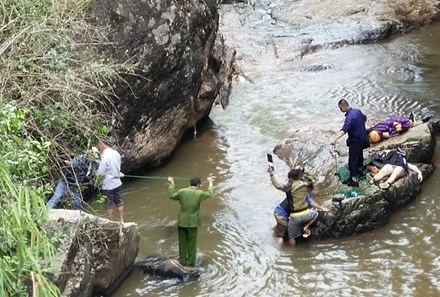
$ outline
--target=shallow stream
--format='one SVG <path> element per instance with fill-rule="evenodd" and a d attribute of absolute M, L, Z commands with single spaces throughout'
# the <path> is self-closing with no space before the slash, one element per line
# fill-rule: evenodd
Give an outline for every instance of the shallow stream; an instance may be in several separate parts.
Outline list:
<path fill-rule="evenodd" d="M 361 108 L 367 115 L 378 118 L 390 115 L 407 115 L 412 111 L 417 115 L 428 112 L 440 113 L 440 24 L 378 44 L 348 46 L 337 49 L 320 51 L 292 62 L 269 60 L 247 59 L 242 70 L 256 83 L 242 82 L 234 84 L 230 98 L 230 104 L 226 110 L 214 108 L 209 122 L 198 128 L 197 138 L 188 137 L 176 151 L 175 156 L 169 164 L 148 174 L 156 176 L 205 177 L 211 173 L 218 176 L 215 196 L 203 203 L 201 212 L 202 226 L 199 230 L 198 243 L 198 260 L 204 272 L 196 282 L 180 283 L 175 280 L 159 280 L 134 271 L 112 297 L 135 296 L 427 296 L 440 296 L 440 213 L 439 194 L 440 171 L 436 171 L 423 185 L 422 194 L 411 204 L 393 215 L 389 223 L 381 228 L 361 235 L 304 244 L 293 250 L 278 247 L 272 235 L 273 208 L 284 196 L 272 187 L 266 171 L 265 153 L 270 152 L 278 141 L 298 128 L 312 127 L 338 130 L 342 126 L 343 116 L 336 107 L 338 99 L 347 98 L 352 105 Z M 126 220 L 138 223 L 141 235 L 139 258 L 151 256 L 177 257 L 178 251 L 176 222 L 179 204 L 167 198 L 167 180 L 139 179 L 125 182 L 123 192 L 126 208 Z M 284 176 L 288 167 L 276 158 L 275 166 L 278 173 Z M 300 71 L 317 64 L 331 66 L 324 71 Z M 439 149 L 433 162 L 438 167 L 440 163 Z M 177 181 L 177 187 L 186 187 L 187 181 Z"/>

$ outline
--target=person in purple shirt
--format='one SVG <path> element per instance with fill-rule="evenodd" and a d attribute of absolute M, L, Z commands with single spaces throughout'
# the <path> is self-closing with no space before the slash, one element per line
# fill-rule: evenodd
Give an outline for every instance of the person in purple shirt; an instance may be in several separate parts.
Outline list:
<path fill-rule="evenodd" d="M 350 186 L 358 186 L 358 179 L 360 172 L 359 168 L 363 168 L 363 150 L 369 147 L 369 140 L 365 124 L 367 118 L 359 109 L 351 108 L 345 99 L 341 99 L 338 103 L 338 106 L 341 112 L 345 113 L 345 119 L 343 127 L 340 131 L 331 141 L 331 145 L 335 145 L 338 140 L 345 134 L 348 133 L 347 145 L 349 150 L 348 165 L 350 174 L 350 178 L 346 184 Z"/>
<path fill-rule="evenodd" d="M 414 115 L 411 113 L 410 117 L 408 118 L 400 116 L 396 116 L 390 117 L 377 123 L 371 127 L 367 129 L 367 134 L 368 132 L 372 140 L 371 134 L 375 133 L 379 136 L 377 141 L 370 141 L 375 143 L 380 141 L 384 139 L 387 139 L 392 137 L 397 136 L 407 131 L 412 127 L 414 127 L 427 121 L 425 116 L 424 120 L 414 121 Z"/>

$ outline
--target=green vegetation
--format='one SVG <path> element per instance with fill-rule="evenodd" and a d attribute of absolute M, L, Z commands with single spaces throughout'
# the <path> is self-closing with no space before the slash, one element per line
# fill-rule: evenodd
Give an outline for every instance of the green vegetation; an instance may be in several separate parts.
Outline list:
<path fill-rule="evenodd" d="M 45 222 L 47 215 L 47 211 L 44 200 L 28 187 L 14 183 L 10 176 L 9 172 L 3 161 L 0 161 L 0 236 L 2 239 L 0 242 L 0 296 L 28 296 L 31 290 L 33 291 L 32 295 L 37 296 L 59 296 L 60 294 L 56 286 L 50 283 L 46 277 L 47 268 L 51 266 L 54 253 L 54 243 L 41 230 L 40 226 Z"/>
<path fill-rule="evenodd" d="M 53 259 L 55 238 L 48 238 L 42 228 L 47 219 L 46 198 L 52 190 L 51 174 L 59 174 L 61 161 L 65 158 L 88 148 L 100 137 L 109 133 L 108 124 L 110 120 L 107 115 L 113 111 L 112 98 L 112 84 L 120 78 L 117 73 L 130 72 L 133 65 L 115 63 L 99 55 L 101 45 L 105 43 L 104 29 L 96 27 L 88 18 L 92 9 L 91 0 L 0 0 L 0 213 L 0 296 L 59 296 L 58 289 L 46 278 Z"/>
<path fill-rule="evenodd" d="M 50 239 L 40 229 L 46 220 L 47 214 L 44 197 L 48 190 L 48 185 L 37 176 L 46 176 L 49 170 L 47 157 L 50 143 L 44 140 L 38 141 L 24 129 L 26 118 L 26 111 L 10 104 L 0 103 L 0 239 L 0 296 L 27 296 L 30 287 L 42 296 L 59 296 L 57 288 L 48 282 L 45 276 L 46 268 L 50 266 L 54 252 L 54 246 Z"/>
<path fill-rule="evenodd" d="M 87 21 L 91 6 L 90 0 L 0 0 L 0 13 L 3 17 L 0 24 L 0 96 L 2 101 L 13 102 L 17 106 L 27 109 L 26 130 L 37 138 L 44 137 L 51 141 L 50 160 L 57 160 L 60 155 L 68 155 L 75 151 L 83 149 L 99 137 L 98 133 L 108 134 L 107 124 L 108 120 L 100 110 L 112 111 L 112 83 L 119 78 L 118 73 L 130 71 L 130 65 L 115 63 L 97 54 L 100 50 L 99 46 L 106 42 L 102 28 L 97 28 Z"/>

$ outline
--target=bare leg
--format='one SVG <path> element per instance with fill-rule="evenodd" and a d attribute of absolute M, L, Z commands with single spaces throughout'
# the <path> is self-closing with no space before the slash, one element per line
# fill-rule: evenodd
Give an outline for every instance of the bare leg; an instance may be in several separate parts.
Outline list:
<path fill-rule="evenodd" d="M 386 182 L 389 184 L 391 184 L 397 180 L 399 178 L 404 176 L 405 172 L 403 167 L 397 166 L 393 171 L 391 175 L 387 180 Z"/>
<path fill-rule="evenodd" d="M 388 164 L 387 164 L 373 177 L 374 181 L 380 181 L 384 178 L 392 174 L 393 172 L 393 166 Z"/>
<path fill-rule="evenodd" d="M 411 123 L 411 127 L 414 127 L 423 123 L 423 121 L 415 121 Z"/>
<path fill-rule="evenodd" d="M 113 209 L 114 208 L 110 207 L 109 208 L 108 207 L 106 211 L 107 215 L 107 219 L 112 219 L 113 215 Z"/>
<path fill-rule="evenodd" d="M 117 209 L 119 217 L 121 223 L 124 223 L 124 206 L 120 206 L 118 207 L 117 208 Z"/>
<path fill-rule="evenodd" d="M 293 238 L 289 238 L 289 246 L 293 248 L 296 247 L 296 240 Z"/>
<path fill-rule="evenodd" d="M 284 244 L 284 238 L 278 237 L 277 240 L 277 244 L 281 246 L 282 245 Z"/>

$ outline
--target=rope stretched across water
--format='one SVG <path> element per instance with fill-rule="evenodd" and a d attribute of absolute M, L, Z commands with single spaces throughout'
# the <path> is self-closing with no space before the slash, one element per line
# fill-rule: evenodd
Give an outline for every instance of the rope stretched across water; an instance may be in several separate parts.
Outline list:
<path fill-rule="evenodd" d="M 147 179 L 167 180 L 168 178 L 169 177 L 163 176 L 147 176 L 129 175 L 124 175 L 124 177 L 134 178 Z M 177 177 L 173 177 L 174 180 L 189 180 L 189 178 Z"/>

